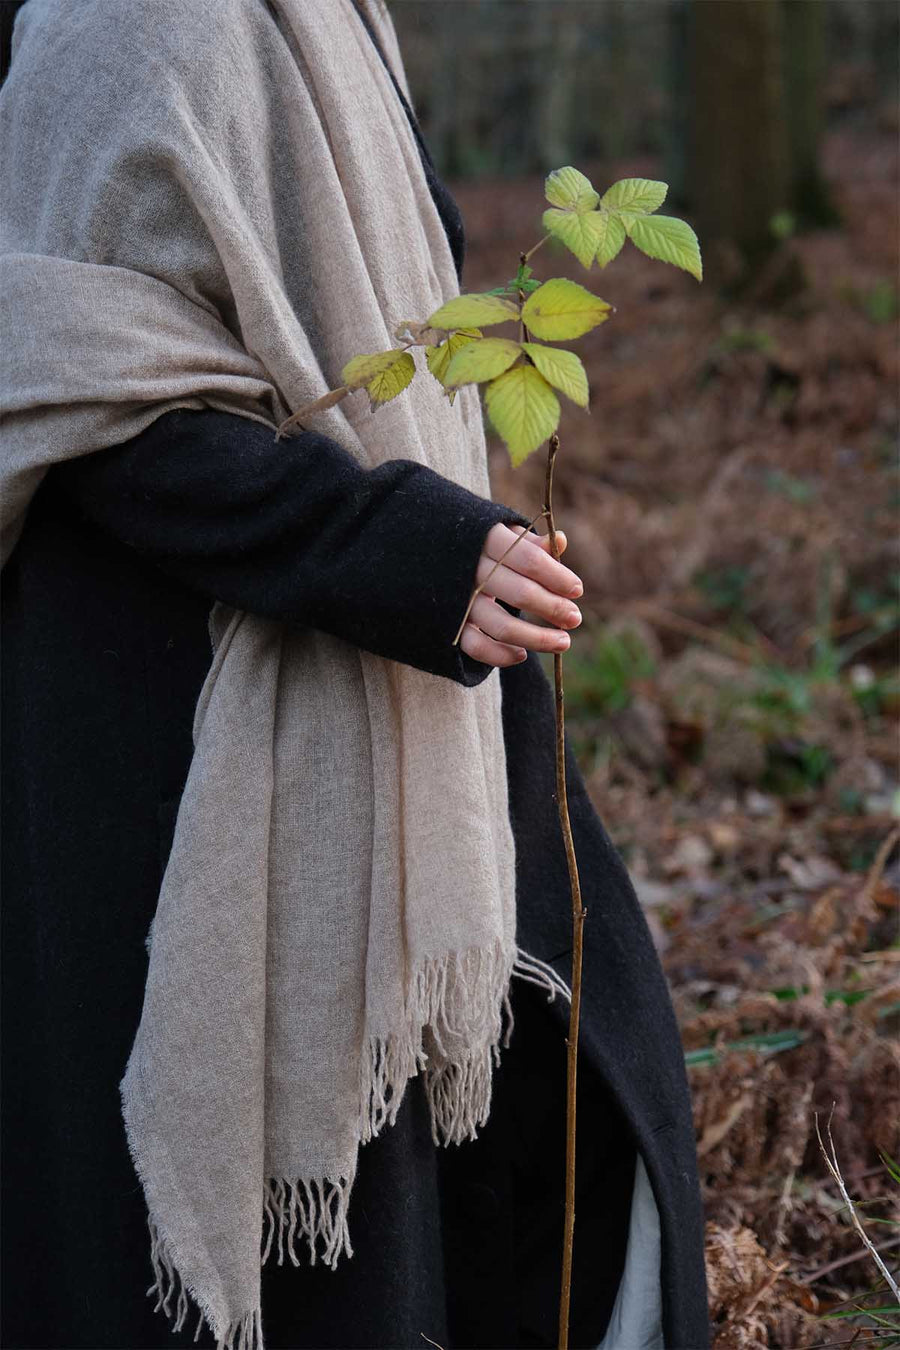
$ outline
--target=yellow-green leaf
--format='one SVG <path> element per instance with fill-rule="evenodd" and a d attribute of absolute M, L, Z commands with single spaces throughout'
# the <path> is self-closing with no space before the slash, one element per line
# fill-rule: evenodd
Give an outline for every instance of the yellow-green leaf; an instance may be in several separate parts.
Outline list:
<path fill-rule="evenodd" d="M 554 278 L 547 281 L 529 296 L 522 309 L 522 316 L 531 334 L 539 338 L 551 341 L 568 341 L 581 336 L 607 319 L 610 305 L 576 283 L 564 278 Z"/>
<path fill-rule="evenodd" d="M 516 319 L 519 315 L 518 307 L 510 301 L 499 296 L 487 294 L 467 294 L 452 298 L 428 317 L 426 323 L 431 327 L 447 330 L 491 325 Z"/>
<path fill-rule="evenodd" d="M 353 390 L 368 385 L 373 378 L 400 362 L 413 359 L 403 349 L 395 348 L 386 351 L 358 356 L 352 359 L 343 368 L 341 374 L 343 382 Z"/>
<path fill-rule="evenodd" d="M 685 270 L 695 277 L 698 281 L 702 281 L 702 262 L 697 237 L 689 225 L 680 219 L 661 216 L 640 217 L 632 223 L 629 234 L 636 246 L 649 256 L 672 264 Z"/>
<path fill-rule="evenodd" d="M 589 400 L 589 387 L 584 367 L 578 355 L 572 352 L 529 342 L 522 345 L 523 350 L 529 355 L 540 374 L 552 385 L 561 391 L 579 406 L 586 408 Z"/>
<path fill-rule="evenodd" d="M 544 229 L 560 239 L 575 255 L 585 268 L 589 269 L 597 252 L 602 239 L 604 215 L 597 211 L 576 212 L 551 208 L 543 213 L 542 221 Z"/>
<path fill-rule="evenodd" d="M 520 365 L 507 371 L 489 384 L 485 391 L 485 402 L 492 424 L 507 445 L 513 465 L 517 465 L 551 435 L 559 423 L 560 409 L 558 400 L 547 382 L 534 366 Z"/>
<path fill-rule="evenodd" d="M 601 219 L 601 224 L 599 228 L 599 240 L 596 255 L 596 260 L 599 266 L 603 268 L 616 257 L 623 247 L 626 237 L 626 228 L 619 216 L 610 212 L 604 211 L 600 213 Z"/>
<path fill-rule="evenodd" d="M 425 346 L 427 366 L 434 376 L 444 387 L 448 400 L 452 406 L 458 391 L 446 389 L 446 373 L 453 355 L 463 346 L 482 336 L 480 328 L 461 329 L 451 335 L 442 343 L 436 346 Z"/>
<path fill-rule="evenodd" d="M 452 334 L 438 346 L 425 346 L 427 366 L 431 372 L 440 383 L 444 384 L 447 370 L 452 358 L 459 349 L 477 339 L 482 338 L 481 330 L 477 328 L 462 329 Z"/>
<path fill-rule="evenodd" d="M 636 221 L 643 219 L 643 213 L 622 209 L 616 211 L 615 215 L 625 229 L 630 236 L 632 228 Z"/>
<path fill-rule="evenodd" d="M 365 386 L 370 398 L 370 405 L 373 410 L 378 406 L 392 399 L 405 389 L 415 375 L 415 365 L 412 355 L 408 352 L 404 352 L 400 359 L 376 374 Z"/>
<path fill-rule="evenodd" d="M 651 213 L 657 210 L 665 199 L 669 186 L 661 181 L 638 178 L 622 179 L 612 185 L 602 197 L 601 205 L 609 209 L 622 209 L 643 213 Z"/>
<path fill-rule="evenodd" d="M 585 176 L 571 166 L 567 166 L 550 173 L 545 181 L 545 197 L 553 206 L 573 211 L 583 211 L 592 210 L 598 203 L 599 195 Z"/>
<path fill-rule="evenodd" d="M 444 381 L 447 386 L 456 386 L 467 383 L 492 380 L 508 369 L 521 354 L 521 344 L 508 339 L 496 338 L 483 338 L 479 341 L 468 343 L 452 357 Z"/>

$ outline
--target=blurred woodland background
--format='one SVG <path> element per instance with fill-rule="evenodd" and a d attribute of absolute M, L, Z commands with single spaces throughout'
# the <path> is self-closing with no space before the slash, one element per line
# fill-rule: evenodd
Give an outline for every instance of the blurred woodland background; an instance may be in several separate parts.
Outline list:
<path fill-rule="evenodd" d="M 513 276 L 520 253 L 542 237 L 543 175 L 567 163 L 584 171 L 600 192 L 622 176 L 662 179 L 671 185 L 662 213 L 685 217 L 701 239 L 704 283 L 626 247 L 608 269 L 586 273 L 570 254 L 547 244 L 531 260 L 536 276 L 569 275 L 617 307 L 609 322 L 578 343 L 592 386 L 590 414 L 565 404 L 555 490 L 556 514 L 585 585 L 584 622 L 565 661 L 569 729 L 597 806 L 628 864 L 660 947 L 680 1018 L 695 1101 L 716 1348 L 900 1344 L 897 1304 L 865 1248 L 815 1138 L 831 1111 L 836 1156 L 861 1223 L 891 1271 L 900 1262 L 900 1142 L 900 909 L 897 634 L 900 606 L 898 543 L 898 5 L 882 0 L 390 0 L 418 113 L 434 156 L 463 210 L 469 244 L 463 289 L 485 290 Z M 498 437 L 490 437 L 493 495 L 532 516 L 541 505 L 543 453 L 513 472 Z"/>

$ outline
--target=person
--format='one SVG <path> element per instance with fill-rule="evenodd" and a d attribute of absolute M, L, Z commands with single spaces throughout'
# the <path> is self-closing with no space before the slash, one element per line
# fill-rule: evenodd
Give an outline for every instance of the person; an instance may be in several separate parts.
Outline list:
<path fill-rule="evenodd" d="M 4 177 L 4 286 L 6 564 L 3 571 L 2 1242 L 2 1344 L 21 1347 L 215 1345 L 208 1325 L 163 1335 L 160 1314 L 143 1296 L 149 1273 L 146 1203 L 123 1129 L 118 1087 L 143 1012 L 151 926 L 171 864 L 197 744 L 197 713 L 210 681 L 210 606 L 257 617 L 301 643 L 323 643 L 426 676 L 426 688 L 499 695 L 507 814 L 514 846 L 517 940 L 532 962 L 508 988 L 515 1028 L 494 1069 L 490 1112 L 474 1139 L 436 1149 L 423 1073 L 411 1075 L 392 1124 L 363 1144 L 349 1207 L 354 1252 L 334 1265 L 263 1261 L 262 1315 L 268 1347 L 485 1346 L 555 1346 L 561 1255 L 565 1137 L 565 998 L 551 996 L 571 979 L 571 897 L 555 802 L 553 696 L 536 653 L 567 648 L 582 583 L 518 513 L 487 495 L 484 434 L 470 399 L 460 401 L 477 464 L 441 473 L 426 455 L 359 459 L 337 421 L 275 441 L 277 372 L 235 297 L 209 270 L 225 250 L 214 217 L 196 226 L 209 251 L 188 252 L 178 224 L 184 165 L 168 154 L 164 112 L 201 107 L 214 85 L 226 109 L 216 134 L 261 139 L 281 181 L 292 169 L 288 124 L 271 115 L 227 61 L 261 68 L 287 109 L 308 89 L 335 138 L 332 148 L 351 211 L 355 192 L 379 225 L 393 177 L 409 183 L 431 255 L 407 232 L 403 266 L 424 275 L 444 257 L 458 288 L 465 258 L 465 226 L 420 133 L 389 14 L 379 0 L 344 0 L 328 7 L 232 0 L 211 12 L 194 0 L 28 1 L 17 19 L 10 76 L 0 95 L 0 160 Z M 677 1027 L 659 960 L 625 869 L 594 809 L 568 743 L 566 780 L 587 915 L 579 1069 L 577 1215 L 570 1344 L 615 1350 L 708 1345 L 702 1230 L 690 1102 Z M 48 285 L 44 307 L 33 306 L 34 279 L 68 277 L 71 267 L 101 269 L 136 296 L 148 284 L 176 285 L 227 338 L 248 397 L 221 390 L 219 357 L 177 368 L 179 333 L 170 330 L 149 375 L 133 376 L 134 361 L 158 336 L 136 302 L 127 328 L 95 316 L 83 269 L 70 295 Z M 389 105 L 397 136 L 357 183 L 336 132 L 363 138 L 362 120 L 349 114 L 364 83 Z M 354 303 L 303 265 L 298 271 L 324 309 L 304 312 L 312 352 L 328 363 L 330 328 Z M 358 686 L 346 686 L 315 749 L 336 756 L 342 722 L 357 718 Z M 286 288 L 297 228 L 272 195 Z M 116 138 L 130 116 L 150 119 L 134 152 L 116 154 Z M 388 217 L 366 264 L 374 281 L 390 236 Z M 342 54 L 333 71 L 313 38 L 315 23 Z M 475 583 L 486 581 L 457 646 L 452 640 Z M 495 764 L 484 744 L 469 744 L 488 780 Z M 438 820 L 454 798 L 452 781 L 429 807 Z M 378 443 L 374 421 L 354 424 L 366 449 Z M 327 250 L 331 205 L 312 249 Z M 282 85 L 267 54 L 277 35 Z"/>

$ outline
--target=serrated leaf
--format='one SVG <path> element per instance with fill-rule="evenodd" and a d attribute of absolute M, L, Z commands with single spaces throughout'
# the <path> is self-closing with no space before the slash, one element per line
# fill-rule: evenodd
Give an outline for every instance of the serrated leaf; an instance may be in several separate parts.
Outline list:
<path fill-rule="evenodd" d="M 425 347 L 427 365 L 431 372 L 440 383 L 444 384 L 447 369 L 452 358 L 458 350 L 469 343 L 482 337 L 481 329 L 476 328 L 458 330 L 437 346 L 429 346 Z"/>
<path fill-rule="evenodd" d="M 670 263 L 686 271 L 702 282 L 702 262 L 697 237 L 689 225 L 680 219 L 661 216 L 639 217 L 633 223 L 628 233 L 635 245 L 650 257 Z"/>
<path fill-rule="evenodd" d="M 452 334 L 442 343 L 436 346 L 426 346 L 426 360 L 429 370 L 444 388 L 451 407 L 459 391 L 446 389 L 445 378 L 448 366 L 453 356 L 460 348 L 482 336 L 481 330 L 477 328 L 459 330 Z"/>
<path fill-rule="evenodd" d="M 479 341 L 468 343 L 452 357 L 444 379 L 445 385 L 449 387 L 467 383 L 493 380 L 506 370 L 520 357 L 522 348 L 518 342 L 500 338 L 483 338 Z"/>
<path fill-rule="evenodd" d="M 621 250 L 627 237 L 625 225 L 619 216 L 611 212 L 600 212 L 601 218 L 601 223 L 599 231 L 599 241 L 596 254 L 596 261 L 601 268 L 607 266 L 618 254 Z"/>
<path fill-rule="evenodd" d="M 602 197 L 600 204 L 608 209 L 622 209 L 642 213 L 652 213 L 661 206 L 667 194 L 668 185 L 661 181 L 638 178 L 622 179 L 612 185 Z"/>
<path fill-rule="evenodd" d="M 522 349 L 529 355 L 538 371 L 549 383 L 562 392 L 580 407 L 587 408 L 589 399 L 589 388 L 585 370 L 581 361 L 576 353 L 528 342 L 522 344 Z"/>
<path fill-rule="evenodd" d="M 476 293 L 454 297 L 429 316 L 426 321 L 432 327 L 448 330 L 491 325 L 517 319 L 519 315 L 518 307 L 511 301 L 489 293 Z"/>
<path fill-rule="evenodd" d="M 489 384 L 485 391 L 485 404 L 493 426 L 506 443 L 513 466 L 518 465 L 556 430 L 560 416 L 560 406 L 558 400 L 547 382 L 534 366 L 520 365 L 507 371 Z"/>
<path fill-rule="evenodd" d="M 545 197 L 553 206 L 572 211 L 591 211 L 598 203 L 599 195 L 585 176 L 573 167 L 567 166 L 549 173 L 545 181 Z"/>
<path fill-rule="evenodd" d="M 532 335 L 550 341 L 568 341 L 579 337 L 607 319 L 610 305 L 575 282 L 562 278 L 554 278 L 547 281 L 525 301 L 522 310 L 522 317 Z"/>
<path fill-rule="evenodd" d="M 402 349 L 396 348 L 372 354 L 366 354 L 355 357 L 344 366 L 341 373 L 343 383 L 352 389 L 357 389 L 366 385 L 378 375 L 405 359 L 411 361 L 409 354 Z"/>
<path fill-rule="evenodd" d="M 612 213 L 621 223 L 625 229 L 629 236 L 635 222 L 644 218 L 642 213 L 621 209 Z"/>
<path fill-rule="evenodd" d="M 550 208 L 543 213 L 542 221 L 544 230 L 559 238 L 575 255 L 585 268 L 589 269 L 596 254 L 603 235 L 604 217 L 599 211 L 576 212 Z"/>
<path fill-rule="evenodd" d="M 365 386 L 370 399 L 370 406 L 372 410 L 397 396 L 408 386 L 415 374 L 415 365 L 412 355 L 408 352 L 404 352 L 400 359 L 378 373 Z"/>

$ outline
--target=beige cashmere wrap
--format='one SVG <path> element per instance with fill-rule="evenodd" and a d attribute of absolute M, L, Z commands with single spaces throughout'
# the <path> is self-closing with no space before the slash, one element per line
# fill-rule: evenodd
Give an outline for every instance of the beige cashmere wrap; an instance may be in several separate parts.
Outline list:
<path fill-rule="evenodd" d="M 147 1200 L 157 1300 L 181 1327 L 192 1295 L 222 1347 L 262 1350 L 260 1265 L 274 1250 L 280 1260 L 352 1257 L 347 1208 L 361 1145 L 394 1120 L 409 1077 L 424 1073 L 436 1143 L 471 1139 L 489 1114 L 492 1068 L 512 1027 L 507 988 L 516 963 L 514 880 L 498 672 L 472 689 L 366 652 L 324 633 L 216 606 L 211 613 L 213 660 L 195 712 L 193 757 L 151 934 L 144 1008 L 120 1090 L 129 1145 Z M 405 112 L 352 0 L 31 0 L 17 21 L 12 71 L 2 98 L 3 557 L 14 547 L 29 500 L 50 464 L 129 440 L 168 409 L 212 407 L 272 425 L 340 383 L 341 366 L 354 355 L 389 348 L 403 319 L 421 320 L 459 290 L 453 261 Z M 393 458 L 415 459 L 484 497 L 490 494 L 478 392 L 466 386 L 451 406 L 417 351 L 414 384 L 374 415 L 363 392 L 318 415 L 314 424 L 370 467 Z M 378 0 L 367 7 L 399 83 L 408 92 L 394 30 Z M 560 984 L 522 953 L 522 978 Z"/>

